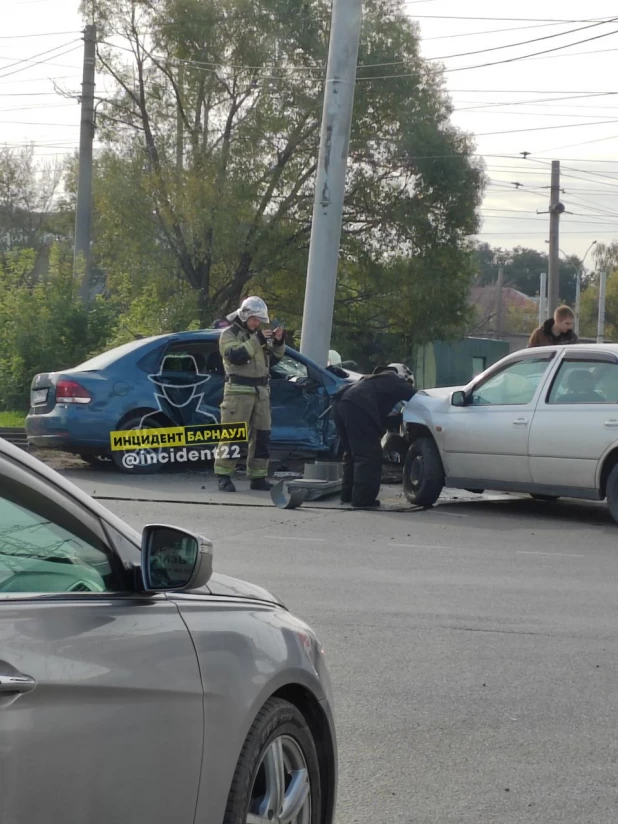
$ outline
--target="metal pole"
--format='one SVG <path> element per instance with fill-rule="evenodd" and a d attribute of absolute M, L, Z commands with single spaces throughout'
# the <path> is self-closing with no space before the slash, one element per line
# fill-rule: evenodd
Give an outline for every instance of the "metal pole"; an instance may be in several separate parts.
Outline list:
<path fill-rule="evenodd" d="M 348 150 L 351 126 L 362 13 L 362 0 L 333 0 L 327 73 L 322 118 L 320 145 L 317 170 L 301 339 L 301 353 L 325 367 L 327 362 L 332 330 Z"/>
<path fill-rule="evenodd" d="M 539 311 L 539 326 L 542 326 L 546 319 L 547 287 L 547 273 L 542 273 L 540 277 Z"/>
<path fill-rule="evenodd" d="M 74 275 L 80 270 L 80 263 L 84 270 L 80 294 L 87 303 L 90 297 L 90 276 L 92 203 L 94 120 L 95 59 L 96 43 L 96 25 L 86 25 L 84 32 L 84 49 L 81 108 L 78 182 L 77 189 L 74 252 Z"/>
<path fill-rule="evenodd" d="M 580 329 L 580 321 L 581 299 L 582 269 L 578 269 L 577 272 L 576 289 L 575 312 L 575 334 L 579 337 Z"/>
<path fill-rule="evenodd" d="M 551 174 L 550 213 L 549 262 L 548 285 L 548 314 L 552 316 L 559 303 L 559 271 L 560 267 L 559 252 L 559 228 L 561 211 L 560 206 L 560 161 L 552 161 Z"/>
<path fill-rule="evenodd" d="M 604 268 L 600 273 L 599 297 L 597 343 L 604 343 L 605 316 L 606 286 L 607 277 L 607 273 Z"/>
<path fill-rule="evenodd" d="M 498 276 L 496 290 L 496 336 L 499 338 L 502 332 L 503 320 L 503 298 L 504 276 L 504 270 L 501 266 L 498 272 Z"/>

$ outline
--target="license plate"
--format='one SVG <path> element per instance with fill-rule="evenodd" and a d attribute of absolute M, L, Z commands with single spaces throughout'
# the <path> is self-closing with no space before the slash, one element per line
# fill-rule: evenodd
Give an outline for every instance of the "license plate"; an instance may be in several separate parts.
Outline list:
<path fill-rule="evenodd" d="M 48 394 L 48 388 L 44 389 L 34 390 L 32 393 L 32 404 L 33 406 L 42 404 L 46 403 Z"/>

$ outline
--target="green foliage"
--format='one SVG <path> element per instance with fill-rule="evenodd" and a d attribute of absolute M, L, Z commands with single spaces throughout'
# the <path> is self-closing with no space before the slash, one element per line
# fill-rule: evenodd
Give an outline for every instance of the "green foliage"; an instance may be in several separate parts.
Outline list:
<path fill-rule="evenodd" d="M 99 111 L 100 138 L 106 146 L 98 161 L 95 188 L 95 259 L 111 283 L 130 275 L 133 306 L 124 304 L 125 318 L 149 328 L 158 321 L 151 304 L 169 285 L 175 293 L 182 283 L 196 294 L 196 315 L 183 297 L 176 317 L 207 324 L 236 307 L 243 295 L 266 289 L 277 314 L 298 317 L 304 287 L 318 147 L 330 4 L 321 0 L 298 5 L 285 0 L 266 0 L 258 5 L 228 0 L 95 0 L 87 4 L 103 35 L 121 30 L 132 44 L 128 51 L 100 45 L 100 68 L 115 82 L 116 92 Z M 336 329 L 354 337 L 376 306 L 362 308 L 353 296 L 358 289 L 380 303 L 378 325 L 385 329 L 396 293 L 404 291 L 408 334 L 416 316 L 409 303 L 425 306 L 422 320 L 433 317 L 436 326 L 448 331 L 463 305 L 471 274 L 466 238 L 478 229 L 477 211 L 484 181 L 482 170 L 472 156 L 473 142 L 450 124 L 451 105 L 439 74 L 420 57 L 418 33 L 403 7 L 385 12 L 382 2 L 370 0 L 365 4 L 342 236 L 342 261 Z M 433 279 L 447 284 L 444 294 L 412 296 L 413 289 Z M 405 67 L 405 71 L 384 69 L 390 63 Z"/>
<path fill-rule="evenodd" d="M 587 288 L 581 293 L 580 330 L 582 336 L 596 338 L 598 322 L 599 288 L 598 278 L 589 281 Z M 605 308 L 605 340 L 618 341 L 618 268 L 607 277 Z"/>
<path fill-rule="evenodd" d="M 496 283 L 500 266 L 504 268 L 505 284 L 533 297 L 539 294 L 541 273 L 548 273 L 548 254 L 532 249 L 517 246 L 513 250 L 492 247 L 486 243 L 481 243 L 476 246 L 477 283 L 482 286 Z M 577 271 L 582 264 L 577 256 L 570 256 L 567 260 L 560 259 L 560 300 L 572 305 L 575 303 Z"/>
<path fill-rule="evenodd" d="M 43 371 L 53 371 L 77 365 L 92 353 L 103 348 L 115 320 L 116 310 L 112 301 L 99 297 L 90 308 L 85 308 L 78 298 L 79 281 L 73 277 L 71 262 L 58 246 L 51 251 L 49 273 L 35 279 L 33 274 L 36 254 L 31 250 L 7 254 L 0 266 L 0 410 L 24 410 L 28 408 L 29 389 L 34 374 Z"/>
<path fill-rule="evenodd" d="M 18 412 L 10 411 L 8 412 L 0 412 L 0 427 L 7 428 L 22 428 L 25 424 L 25 416 L 23 412 Z"/>

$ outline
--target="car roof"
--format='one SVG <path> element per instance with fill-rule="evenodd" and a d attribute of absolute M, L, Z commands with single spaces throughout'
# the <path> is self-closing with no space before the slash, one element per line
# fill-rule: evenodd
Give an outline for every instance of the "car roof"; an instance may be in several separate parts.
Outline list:
<path fill-rule="evenodd" d="M 139 533 L 105 507 L 100 504 L 76 485 L 38 459 L 29 454 L 24 450 L 10 443 L 4 439 L 0 437 L 0 472 L 1 470 L 1 458 L 8 458 L 27 470 L 31 470 L 50 484 L 56 487 L 93 512 L 126 535 L 133 538 L 139 548 L 140 538 Z"/>
<path fill-rule="evenodd" d="M 562 344 L 551 346 L 536 347 L 512 351 L 509 356 L 513 357 L 518 355 L 560 351 L 565 350 L 583 352 L 589 351 L 606 352 L 610 352 L 618 355 L 618 343 L 579 343 L 575 344 L 570 344 L 566 345 Z"/>

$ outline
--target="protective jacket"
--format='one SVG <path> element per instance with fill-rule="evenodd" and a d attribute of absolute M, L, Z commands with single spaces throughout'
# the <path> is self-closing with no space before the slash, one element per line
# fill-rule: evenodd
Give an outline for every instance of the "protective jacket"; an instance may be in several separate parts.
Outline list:
<path fill-rule="evenodd" d="M 261 331 L 251 332 L 238 318 L 227 328 L 222 331 L 219 342 L 219 348 L 225 371 L 225 393 L 244 393 L 255 394 L 256 387 L 268 386 L 271 361 L 280 359 L 285 351 L 285 342 L 273 340 L 271 346 Z"/>

